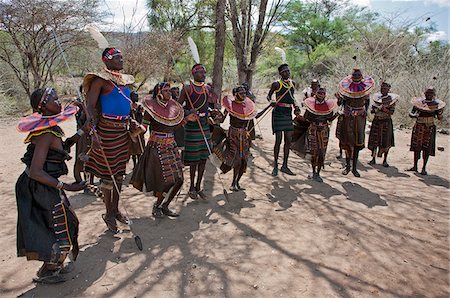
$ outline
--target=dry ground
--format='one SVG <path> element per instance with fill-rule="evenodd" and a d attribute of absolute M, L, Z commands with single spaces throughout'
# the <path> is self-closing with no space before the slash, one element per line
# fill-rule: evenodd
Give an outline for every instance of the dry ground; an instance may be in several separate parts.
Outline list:
<path fill-rule="evenodd" d="M 255 142 L 254 159 L 243 179 L 247 191 L 232 193 L 230 203 L 225 202 L 220 183 L 210 164 L 207 170 L 205 189 L 210 198 L 207 203 L 195 202 L 186 197 L 188 185 L 184 185 L 179 198 L 173 205 L 181 214 L 180 218 L 156 220 L 150 215 L 154 197 L 147 197 L 130 187 L 125 188 L 122 199 L 144 244 L 144 251 L 138 251 L 129 232 L 113 236 L 107 232 L 100 216 L 104 208 L 98 198 L 72 192 L 70 199 L 80 219 L 80 240 L 81 252 L 74 271 L 69 274 L 67 283 L 52 286 L 36 285 L 31 282 L 40 264 L 16 257 L 15 243 L 16 213 L 14 185 L 23 168 L 20 159 L 25 150 L 24 135 L 15 130 L 15 121 L 4 121 L 0 129 L 0 173 L 1 209 L 0 295 L 4 297 L 138 297 L 327 297 L 449 297 L 449 136 L 438 135 L 438 146 L 446 147 L 444 152 L 437 151 L 437 156 L 430 159 L 427 177 L 404 171 L 412 164 L 412 155 L 408 150 L 410 130 L 396 130 L 396 146 L 390 154 L 390 168 L 367 165 L 370 153 L 366 148 L 361 154 L 360 178 L 341 175 L 341 162 L 335 158 L 338 146 L 332 134 L 322 184 L 307 179 L 310 165 L 293 154 L 289 164 L 297 176 L 292 177 L 281 174 L 276 178 L 271 177 L 272 148 L 274 141 L 270 128 L 270 116 L 256 129 L 265 138 Z M 74 132 L 74 120 L 63 124 L 68 136 Z M 223 176 L 228 188 L 231 173 Z M 74 181 L 70 173 L 64 180 Z"/>

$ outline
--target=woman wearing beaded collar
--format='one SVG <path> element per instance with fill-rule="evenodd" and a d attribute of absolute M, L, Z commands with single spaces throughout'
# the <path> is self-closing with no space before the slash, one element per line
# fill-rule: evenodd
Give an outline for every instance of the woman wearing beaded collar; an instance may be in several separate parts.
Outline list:
<path fill-rule="evenodd" d="M 252 100 L 246 96 L 246 90 L 244 86 L 240 85 L 235 87 L 232 92 L 234 96 L 225 96 L 221 102 L 225 109 L 225 115 L 222 119 L 222 123 L 228 113 L 230 117 L 230 126 L 227 134 L 228 144 L 223 153 L 223 162 L 220 169 L 225 173 L 233 169 L 233 179 L 230 190 L 235 191 L 243 190 L 239 183 L 242 176 L 246 171 L 250 151 L 249 153 L 251 139 L 249 133 L 248 134 L 250 121 L 257 115 L 256 106 Z"/>
<path fill-rule="evenodd" d="M 143 99 L 143 104 L 145 112 L 143 122 L 144 126 L 149 128 L 150 133 L 150 137 L 146 146 L 143 154 L 133 172 L 131 182 L 134 187 L 141 191 L 148 192 L 152 191 L 157 200 L 153 207 L 152 213 L 154 217 L 159 218 L 165 216 L 177 217 L 178 214 L 169 209 L 169 205 L 183 184 L 183 166 L 174 136 L 174 131 L 179 127 L 186 124 L 189 121 L 195 121 L 197 116 L 193 113 L 185 117 L 183 109 L 179 103 L 171 98 L 171 90 L 169 82 L 163 82 L 156 85 L 153 91 L 153 96 L 149 96 Z"/>
<path fill-rule="evenodd" d="M 17 242 L 18 256 L 25 256 L 29 260 L 38 260 L 44 262 L 37 274 L 36 282 L 47 283 L 57 283 L 66 281 L 60 274 L 64 261 L 71 251 L 75 259 L 78 252 L 77 238 L 78 234 L 78 219 L 71 208 L 64 191 L 79 191 L 86 187 L 85 181 L 68 184 L 58 180 L 59 177 L 68 173 L 68 169 L 65 160 L 69 159 L 68 148 L 76 142 L 86 129 L 81 129 L 72 137 L 62 141 L 64 134 L 58 124 L 77 113 L 78 108 L 74 106 L 68 106 L 63 112 L 56 91 L 49 87 L 45 89 L 37 89 L 32 93 L 30 102 L 35 113 L 21 119 L 18 126 L 18 131 L 30 133 L 24 142 L 28 144 L 27 150 L 22 160 L 27 167 L 18 179 L 16 185 L 16 198 L 18 211 Z"/>
<path fill-rule="evenodd" d="M 436 98 L 436 92 L 434 87 L 429 87 L 425 90 L 424 97 L 416 97 L 412 99 L 413 108 L 409 116 L 417 119 L 412 131 L 410 151 L 414 151 L 414 166 L 407 171 L 413 171 L 417 172 L 418 168 L 418 161 L 421 156 L 421 151 L 423 154 L 423 166 L 420 173 L 423 175 L 427 175 L 426 166 L 430 155 L 431 156 L 435 156 L 436 131 L 435 118 L 442 121 L 443 110 L 446 104 L 443 101 Z"/>

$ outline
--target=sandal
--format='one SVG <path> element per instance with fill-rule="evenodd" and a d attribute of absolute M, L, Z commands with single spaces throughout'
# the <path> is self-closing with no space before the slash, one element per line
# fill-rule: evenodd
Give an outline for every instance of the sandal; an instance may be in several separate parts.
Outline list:
<path fill-rule="evenodd" d="M 189 197 L 194 200 L 198 200 L 198 195 L 196 191 L 194 190 L 190 190 L 188 193 Z"/>
<path fill-rule="evenodd" d="M 161 210 L 164 215 L 172 217 L 177 217 L 180 215 L 175 212 L 171 210 L 167 207 L 162 207 Z"/>
<path fill-rule="evenodd" d="M 116 222 L 114 217 L 106 217 L 106 214 L 102 214 L 102 218 L 103 220 L 107 226 L 108 230 L 112 232 L 114 234 L 116 234 L 120 231 L 118 231 Z"/>
<path fill-rule="evenodd" d="M 60 274 L 67 274 L 73 271 L 74 269 L 74 262 L 70 261 L 71 262 L 67 262 L 60 270 Z"/>
<path fill-rule="evenodd" d="M 236 186 L 238 189 L 239 190 L 246 190 L 246 188 L 240 186 L 239 181 L 238 183 L 237 181 Z"/>
<path fill-rule="evenodd" d="M 235 192 L 239 191 L 239 188 L 235 185 L 231 185 L 233 186 L 230 186 L 229 190 L 233 192 Z"/>
<path fill-rule="evenodd" d="M 115 219 L 123 224 L 127 225 L 129 224 L 129 220 L 128 217 L 124 216 L 121 212 L 117 212 L 115 216 Z"/>
<path fill-rule="evenodd" d="M 282 166 L 280 170 L 282 172 L 291 176 L 295 176 L 295 172 L 294 174 L 287 166 Z"/>
<path fill-rule="evenodd" d="M 159 207 L 153 206 L 152 215 L 156 218 L 162 218 L 164 217 L 164 213 L 161 207 Z"/>
<path fill-rule="evenodd" d="M 207 200 L 207 197 L 202 190 L 201 190 L 197 192 L 198 197 L 200 197 L 200 199 L 205 200 Z"/>
<path fill-rule="evenodd" d="M 45 272 L 43 276 L 39 276 L 35 278 L 33 278 L 33 282 L 47 284 L 55 284 L 65 282 L 66 280 L 64 277 L 59 274 L 60 269 L 55 271 L 49 271 Z"/>

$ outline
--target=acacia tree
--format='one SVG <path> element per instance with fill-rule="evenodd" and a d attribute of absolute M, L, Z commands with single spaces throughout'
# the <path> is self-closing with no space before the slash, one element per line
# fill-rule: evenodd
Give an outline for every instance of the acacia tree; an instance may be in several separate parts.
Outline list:
<path fill-rule="evenodd" d="M 26 93 L 30 95 L 33 89 L 45 86 L 52 78 L 52 73 L 59 61 L 61 53 L 55 41 L 54 32 L 58 37 L 64 50 L 84 43 L 87 37 L 82 30 L 86 25 L 98 20 L 102 15 L 97 12 L 97 0 L 82 1 L 78 0 L 62 0 L 58 1 L 48 0 L 18 0 L 10 1 L 2 0 L 0 5 L 0 59 L 10 67 Z"/>
<path fill-rule="evenodd" d="M 233 43 L 235 50 L 235 54 L 237 62 L 238 76 L 240 82 L 248 82 L 251 87 L 257 60 L 261 52 L 264 41 L 275 23 L 279 20 L 285 6 L 285 0 L 277 0 L 271 1 L 270 7 L 268 7 L 268 0 L 227 0 L 228 5 L 227 7 L 228 17 L 232 25 L 233 39 Z M 254 15 L 258 16 L 255 23 Z"/>

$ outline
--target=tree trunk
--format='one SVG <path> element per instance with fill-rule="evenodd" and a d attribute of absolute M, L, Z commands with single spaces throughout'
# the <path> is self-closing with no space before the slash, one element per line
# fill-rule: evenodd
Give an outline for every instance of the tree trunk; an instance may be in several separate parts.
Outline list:
<path fill-rule="evenodd" d="M 218 97 L 220 102 L 223 82 L 223 68 L 224 60 L 225 38 L 226 33 L 225 14 L 225 1 L 217 1 L 215 12 L 216 19 L 215 24 L 215 49 L 214 60 L 212 81 L 213 87 L 213 91 Z"/>

